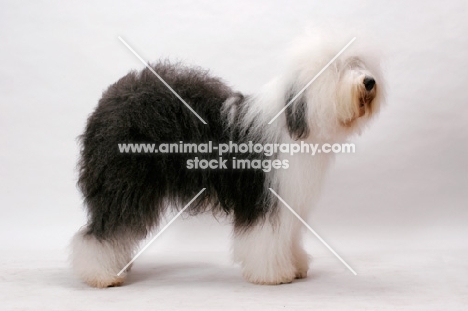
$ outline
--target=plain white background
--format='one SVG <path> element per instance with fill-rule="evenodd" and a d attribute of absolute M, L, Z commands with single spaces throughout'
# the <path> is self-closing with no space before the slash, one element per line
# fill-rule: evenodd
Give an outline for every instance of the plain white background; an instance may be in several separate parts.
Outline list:
<path fill-rule="evenodd" d="M 468 5 L 466 1 L 334 1 L 251 1 L 184 1 L 130 2 L 124 5 L 109 1 L 91 2 L 1 1 L 0 20 L 0 136 L 0 251 L 0 310 L 116 310 L 120 309 L 183 310 L 244 310 L 258 309 L 273 310 L 348 309 L 391 310 L 398 308 L 413 310 L 462 310 L 468 303 L 468 130 L 468 69 Z M 76 188 L 77 139 L 104 89 L 130 70 L 144 67 L 116 38 L 121 35 L 144 58 L 151 61 L 166 57 L 209 68 L 235 88 L 246 93 L 253 93 L 278 73 L 274 64 L 293 38 L 309 27 L 327 23 L 363 27 L 377 35 L 379 48 L 386 54 L 385 75 L 388 86 L 388 105 L 364 136 L 351 140 L 357 144 L 357 154 L 339 156 L 329 176 L 322 199 L 308 222 L 359 274 L 355 277 L 307 231 L 306 247 L 314 258 L 307 279 L 283 286 L 255 286 L 242 280 L 239 268 L 230 262 L 229 222 L 206 217 L 177 220 L 136 262 L 127 286 L 102 290 L 89 288 L 73 277 L 66 260 L 69 240 L 86 219 L 79 193 Z"/>

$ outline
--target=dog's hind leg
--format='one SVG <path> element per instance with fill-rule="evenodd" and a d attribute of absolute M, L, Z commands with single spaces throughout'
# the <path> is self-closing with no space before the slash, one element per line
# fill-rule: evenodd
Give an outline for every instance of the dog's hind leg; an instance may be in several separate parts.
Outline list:
<path fill-rule="evenodd" d="M 117 275 L 131 260 L 140 240 L 144 239 L 152 227 L 157 225 L 159 218 L 158 202 L 153 198 L 155 189 L 149 186 L 129 188 L 129 183 L 121 183 L 126 187 L 119 190 L 115 196 L 100 192 L 94 197 L 87 200 L 89 219 L 88 225 L 76 233 L 72 240 L 71 263 L 76 274 L 84 281 L 91 286 L 101 288 L 121 285 L 126 277 L 128 269 Z"/>
<path fill-rule="evenodd" d="M 88 212 L 88 224 L 74 236 L 71 245 L 71 263 L 76 274 L 89 285 L 100 288 L 121 285 L 126 277 L 127 271 L 117 275 L 127 264 L 132 258 L 139 242 L 144 239 L 150 230 L 158 224 L 161 211 L 164 207 L 161 200 L 163 196 L 163 187 L 158 174 L 152 165 L 156 161 L 149 157 L 133 157 L 127 156 L 108 161 L 105 167 L 92 165 L 97 161 L 89 161 L 82 165 L 79 184 L 85 198 L 85 202 Z"/>

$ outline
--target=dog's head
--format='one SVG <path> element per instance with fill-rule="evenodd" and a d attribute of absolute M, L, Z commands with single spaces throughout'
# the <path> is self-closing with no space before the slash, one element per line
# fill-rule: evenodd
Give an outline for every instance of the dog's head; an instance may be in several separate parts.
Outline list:
<path fill-rule="evenodd" d="M 384 86 L 376 54 L 357 40 L 319 75 L 320 72 L 346 44 L 346 40 L 336 40 L 332 37 L 323 38 L 319 35 L 308 42 L 303 42 L 297 46 L 286 84 L 285 106 L 293 99 L 294 100 L 285 111 L 287 126 L 291 137 L 296 140 L 312 137 L 326 139 L 341 139 L 356 133 L 360 133 L 367 122 L 379 112 L 383 97 L 383 90 Z M 313 81 L 308 87 L 304 89 L 312 79 Z"/>
<path fill-rule="evenodd" d="M 359 121 L 363 121 L 372 117 L 379 109 L 380 98 L 381 78 L 377 78 L 375 73 L 368 69 L 363 61 L 356 57 L 354 57 L 339 63 L 340 68 L 339 73 L 335 106 L 336 104 L 336 117 L 340 126 L 347 128 L 352 128 Z"/>

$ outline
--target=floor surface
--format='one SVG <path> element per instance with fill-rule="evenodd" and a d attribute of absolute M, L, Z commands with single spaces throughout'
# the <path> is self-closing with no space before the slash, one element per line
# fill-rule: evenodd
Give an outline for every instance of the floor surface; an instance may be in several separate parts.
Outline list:
<path fill-rule="evenodd" d="M 350 237 L 340 239 L 336 236 L 328 237 L 348 263 L 359 273 L 356 277 L 348 270 L 308 232 L 306 242 L 307 248 L 314 255 L 308 278 L 285 285 L 275 286 L 264 286 L 249 284 L 242 279 L 240 268 L 231 263 L 228 245 L 222 242 L 225 236 L 214 239 L 181 238 L 182 234 L 175 227 L 173 233 L 168 232 L 137 259 L 125 285 L 121 287 L 105 289 L 90 288 L 72 276 L 68 263 L 65 250 L 37 251 L 4 251 L 0 262 L 0 292 L 1 310 L 312 310 L 468 310 L 468 249 L 457 243 L 439 243 L 437 249 L 432 249 L 417 241 L 429 240 L 421 236 L 410 236 L 405 239 L 395 237 L 401 242 L 392 249 L 388 240 L 376 238 Z M 355 240 L 359 247 L 350 244 L 349 240 Z"/>

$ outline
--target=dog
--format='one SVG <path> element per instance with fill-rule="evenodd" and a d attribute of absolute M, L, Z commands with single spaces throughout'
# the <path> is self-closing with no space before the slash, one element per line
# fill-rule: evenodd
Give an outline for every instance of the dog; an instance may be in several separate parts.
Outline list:
<path fill-rule="evenodd" d="M 360 133 L 379 111 L 384 99 L 384 87 L 378 56 L 357 41 L 346 50 L 305 90 L 301 91 L 348 41 L 319 33 L 298 39 L 289 54 L 290 60 L 283 73 L 253 95 L 244 95 L 231 89 L 226 83 L 202 69 L 164 61 L 150 65 L 197 114 L 191 111 L 147 68 L 139 72 L 133 71 L 110 86 L 103 94 L 96 109 L 89 117 L 81 142 L 78 185 L 83 195 L 88 215 L 88 223 L 76 233 L 71 242 L 71 262 L 76 274 L 88 285 L 101 288 L 122 285 L 128 272 L 118 273 L 131 260 L 138 245 L 159 223 L 161 216 L 169 209 L 179 209 L 192 199 L 202 188 L 206 190 L 186 209 L 191 215 L 208 211 L 231 217 L 234 229 L 233 253 L 235 261 L 241 265 L 243 277 L 248 281 L 257 284 L 276 284 L 289 283 L 298 278 L 306 278 L 309 265 L 309 257 L 303 248 L 301 240 L 301 223 L 278 199 L 269 189 L 274 189 L 304 220 L 318 200 L 325 175 L 334 157 L 332 153 L 308 154 L 289 154 L 279 153 L 269 157 L 260 153 L 230 153 L 225 156 L 229 160 L 274 160 L 287 161 L 288 167 L 268 171 L 260 169 L 189 169 L 186 162 L 195 157 L 209 161 L 218 158 L 217 153 L 177 154 L 120 153 L 117 146 L 123 143 L 147 143 L 166 144 L 183 142 L 220 144 L 230 142 L 263 144 L 308 142 L 318 144 L 344 142 L 352 136 Z M 290 102 L 285 111 L 268 124 Z M 207 122 L 202 123 L 197 115 Z"/>

